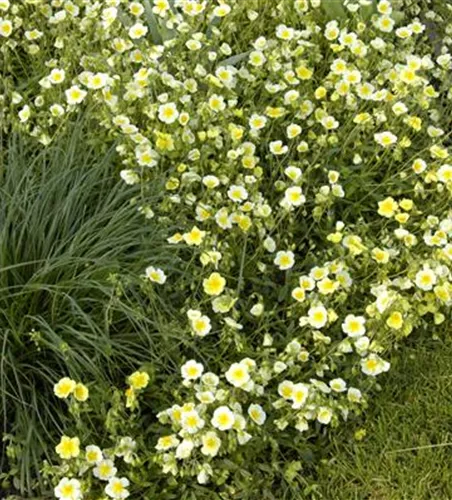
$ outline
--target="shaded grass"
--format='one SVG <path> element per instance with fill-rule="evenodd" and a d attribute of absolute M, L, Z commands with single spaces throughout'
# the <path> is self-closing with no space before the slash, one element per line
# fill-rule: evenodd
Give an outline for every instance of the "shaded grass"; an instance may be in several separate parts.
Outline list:
<path fill-rule="evenodd" d="M 318 470 L 319 498 L 353 500 L 446 500 L 452 498 L 452 339 L 438 340 L 413 338 L 409 345 L 393 355 L 391 372 L 382 382 L 383 390 L 372 400 L 361 429 L 366 429 L 366 436 L 361 442 L 354 439 L 353 434 L 359 427 L 344 430 L 332 437 L 332 444 L 328 451 L 331 457 L 325 460 Z M 450 322 L 446 327 L 450 334 Z"/>
<path fill-rule="evenodd" d="M 90 147 L 84 139 L 85 119 L 81 118 L 55 145 L 40 150 L 32 140 L 17 136 L 10 136 L 0 174 L 0 370 L 0 424 L 3 438 L 0 444 L 0 473 L 10 470 L 16 477 L 14 487 L 22 493 L 36 491 L 35 480 L 44 456 L 51 457 L 55 435 L 63 431 L 67 413 L 52 393 L 53 384 L 60 378 L 67 375 L 87 383 L 96 382 L 99 386 L 123 383 L 124 377 L 143 363 L 150 363 L 150 370 L 158 365 L 160 372 L 174 371 L 177 365 L 180 337 L 178 329 L 168 323 L 168 317 L 175 317 L 170 300 L 141 278 L 147 264 L 175 267 L 174 258 L 156 222 L 147 220 L 129 205 L 134 189 L 118 181 L 117 162 L 114 145 L 100 155 L 96 146 Z M 160 195 L 157 182 L 147 200 L 150 204 Z"/>

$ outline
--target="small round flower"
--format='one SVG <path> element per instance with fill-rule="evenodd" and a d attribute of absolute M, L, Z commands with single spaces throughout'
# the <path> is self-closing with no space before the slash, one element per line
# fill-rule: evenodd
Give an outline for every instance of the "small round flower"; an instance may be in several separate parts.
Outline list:
<path fill-rule="evenodd" d="M 86 85 L 88 88 L 97 90 L 102 88 L 106 86 L 108 81 L 108 74 L 104 73 L 95 73 L 97 74 L 90 75 L 88 78 L 87 84 Z"/>
<path fill-rule="evenodd" d="M 415 282 L 417 287 L 424 291 L 428 291 L 432 290 L 437 281 L 435 273 L 429 268 L 425 268 L 425 269 L 418 271 L 415 278 Z"/>
<path fill-rule="evenodd" d="M 298 186 L 294 186 L 286 189 L 285 193 L 284 200 L 288 205 L 296 207 L 301 206 L 304 202 L 305 204 L 306 199 L 302 192 L 302 188 Z"/>
<path fill-rule="evenodd" d="M 214 16 L 219 17 L 224 17 L 230 13 L 231 12 L 231 8 L 228 4 L 224 3 L 222 3 L 222 4 L 216 7 L 215 8 L 213 11 Z"/>
<path fill-rule="evenodd" d="M 109 459 L 105 459 L 98 462 L 96 466 L 93 470 L 93 476 L 103 481 L 107 481 L 116 475 L 118 469 L 114 465 L 113 461 Z"/>
<path fill-rule="evenodd" d="M 366 331 L 365 325 L 366 319 L 362 316 L 356 316 L 351 314 L 347 315 L 342 325 L 342 331 L 352 338 L 356 338 L 364 335 Z"/>
<path fill-rule="evenodd" d="M 156 268 L 152 266 L 150 266 L 146 268 L 145 273 L 147 278 L 151 281 L 159 284 L 163 284 L 165 283 L 167 278 L 163 270 L 159 268 Z"/>
<path fill-rule="evenodd" d="M 103 456 L 102 451 L 98 446 L 94 445 L 90 445 L 85 448 L 85 457 L 86 461 L 90 464 L 96 464 L 101 461 L 103 460 Z"/>
<path fill-rule="evenodd" d="M 254 114 L 250 117 L 249 121 L 249 125 L 252 131 L 253 130 L 259 130 L 263 129 L 266 125 L 268 120 L 265 116 L 256 114 Z"/>
<path fill-rule="evenodd" d="M 202 364 L 197 362 L 194 360 L 190 360 L 184 364 L 181 368 L 181 373 L 184 380 L 195 380 L 199 378 L 203 374 L 204 368 Z"/>
<path fill-rule="evenodd" d="M 242 387 L 250 381 L 250 377 L 249 373 L 248 366 L 242 363 L 233 363 L 225 374 L 225 376 L 228 382 L 236 387 Z"/>
<path fill-rule="evenodd" d="M 389 131 L 388 131 L 383 132 L 374 134 L 374 138 L 377 143 L 386 148 L 391 146 L 397 142 L 397 136 Z"/>
<path fill-rule="evenodd" d="M 65 73 L 64 69 L 53 68 L 49 76 L 49 80 L 52 84 L 56 85 L 62 83 L 65 79 Z"/>
<path fill-rule="evenodd" d="M 209 189 L 213 189 L 217 187 L 220 183 L 219 178 L 213 175 L 206 175 L 208 176 L 204 176 L 202 180 L 203 184 Z"/>
<path fill-rule="evenodd" d="M 266 419 L 266 414 L 262 407 L 263 406 L 261 406 L 257 404 L 251 404 L 248 409 L 248 414 L 255 424 L 259 425 L 263 425 L 265 423 Z"/>
<path fill-rule="evenodd" d="M 121 170 L 120 175 L 120 176 L 125 183 L 129 185 L 133 185 L 138 183 L 140 182 L 140 178 L 138 174 L 132 170 L 128 169 Z"/>
<path fill-rule="evenodd" d="M 384 217 L 390 218 L 393 217 L 396 212 L 398 208 L 398 203 L 391 197 L 389 197 L 384 200 L 379 202 L 378 205 L 378 214 Z"/>
<path fill-rule="evenodd" d="M 89 395 L 89 389 L 85 385 L 81 383 L 77 383 L 74 389 L 74 396 L 76 400 L 80 402 L 84 402 L 88 399 Z"/>
<path fill-rule="evenodd" d="M 65 399 L 71 394 L 72 394 L 76 386 L 76 382 L 68 377 L 64 377 L 56 384 L 55 384 L 53 389 L 56 396 L 60 398 Z"/>
<path fill-rule="evenodd" d="M 336 392 L 345 392 L 347 389 L 347 385 L 345 381 L 341 378 L 337 378 L 330 381 L 329 384 L 332 390 Z"/>
<path fill-rule="evenodd" d="M 78 437 L 71 438 L 67 436 L 62 436 L 60 442 L 55 449 L 60 458 L 65 459 L 76 458 L 80 453 L 80 442 Z"/>
<path fill-rule="evenodd" d="M 404 323 L 403 316 L 400 312 L 396 311 L 393 311 L 386 321 L 386 323 L 389 327 L 393 329 L 398 330 L 402 328 Z"/>
<path fill-rule="evenodd" d="M 309 387 L 306 385 L 301 383 L 293 384 L 291 398 L 293 402 L 292 408 L 297 409 L 302 407 L 306 402 L 309 395 Z"/>
<path fill-rule="evenodd" d="M 81 89 L 76 84 L 65 91 L 66 99 L 69 105 L 73 105 L 80 104 L 85 98 L 87 94 L 87 92 Z"/>
<path fill-rule="evenodd" d="M 156 449 L 160 451 L 164 451 L 177 447 L 180 443 L 179 439 L 173 434 L 173 435 L 164 436 L 160 437 L 157 443 L 156 448 Z"/>
<path fill-rule="evenodd" d="M 234 414 L 229 407 L 225 406 L 220 406 L 214 411 L 213 416 L 211 420 L 212 425 L 216 428 L 222 431 L 228 430 L 232 428 L 234 424 L 236 419 Z"/>
<path fill-rule="evenodd" d="M 390 363 L 384 360 L 375 354 L 370 354 L 369 356 L 361 360 L 361 368 L 363 372 L 367 375 L 372 376 L 376 376 L 384 372 L 388 371 L 390 367 Z"/>
<path fill-rule="evenodd" d="M 248 193 L 246 189 L 242 186 L 238 185 L 231 185 L 229 189 L 227 194 L 230 199 L 235 202 L 239 203 L 245 201 L 248 197 Z"/>
<path fill-rule="evenodd" d="M 178 119 L 179 115 L 176 104 L 171 102 L 162 105 L 159 107 L 159 111 L 158 116 L 159 120 L 167 124 L 172 124 Z"/>
<path fill-rule="evenodd" d="M 214 271 L 208 278 L 203 280 L 203 288 L 206 294 L 213 296 L 217 296 L 222 294 L 225 288 L 226 284 L 226 280 L 218 273 Z"/>
<path fill-rule="evenodd" d="M 350 402 L 355 403 L 356 403 L 360 402 L 362 398 L 362 394 L 360 390 L 352 387 L 348 389 L 347 394 L 347 398 Z"/>
<path fill-rule="evenodd" d="M 278 394 L 284 398 L 285 399 L 291 399 L 294 392 L 294 383 L 288 380 L 284 380 L 286 381 L 281 382 L 278 387 Z"/>
<path fill-rule="evenodd" d="M 127 488 L 130 484 L 128 478 L 122 478 L 113 477 L 109 481 L 105 489 L 105 493 L 111 498 L 116 499 L 123 499 L 127 498 L 130 494 Z"/>
<path fill-rule="evenodd" d="M 439 181 L 446 184 L 447 183 L 452 183 L 452 165 L 446 164 L 441 166 L 438 170 L 437 175 Z"/>
<path fill-rule="evenodd" d="M 0 36 L 6 37 L 10 36 L 13 30 L 13 26 L 11 21 L 6 19 L 0 19 Z"/>
<path fill-rule="evenodd" d="M 194 226 L 189 233 L 184 233 L 183 238 L 183 239 L 187 245 L 192 246 L 199 246 L 201 245 L 206 234 L 206 232 L 199 229 L 198 227 Z"/>
<path fill-rule="evenodd" d="M 191 411 L 183 412 L 181 419 L 181 424 L 182 428 L 190 434 L 194 434 L 200 430 L 204 427 L 205 422 L 199 415 L 197 411 L 193 410 Z"/>
<path fill-rule="evenodd" d="M 308 324 L 314 328 L 319 329 L 323 327 L 327 324 L 328 320 L 328 313 L 323 305 L 318 305 L 320 306 L 311 307 L 308 312 Z"/>
<path fill-rule="evenodd" d="M 330 408 L 326 407 L 320 407 L 317 412 L 317 421 L 322 424 L 327 425 L 330 423 L 333 415 L 333 412 Z"/>
<path fill-rule="evenodd" d="M 270 142 L 269 147 L 271 152 L 275 155 L 282 155 L 287 153 L 289 148 L 285 145 L 283 143 L 281 140 L 276 140 L 278 141 L 274 141 Z"/>
<path fill-rule="evenodd" d="M 255 50 L 250 53 L 249 58 L 249 62 L 252 66 L 256 67 L 260 67 L 264 65 L 267 59 L 266 58 L 263 52 L 259 50 Z"/>
<path fill-rule="evenodd" d="M 128 382 L 132 388 L 136 390 L 140 390 L 146 388 L 149 383 L 150 378 L 148 373 L 143 371 L 136 371 L 128 377 Z"/>
<path fill-rule="evenodd" d="M 191 326 L 194 333 L 199 336 L 202 337 L 206 336 L 210 332 L 212 327 L 211 325 L 211 321 L 209 317 L 205 315 L 201 315 L 191 319 Z"/>
<path fill-rule="evenodd" d="M 202 436 L 202 442 L 201 453 L 204 455 L 213 457 L 217 455 L 219 450 L 221 446 L 221 440 L 218 436 L 216 432 L 210 431 Z"/>
<path fill-rule="evenodd" d="M 208 104 L 210 109 L 216 113 L 223 111 L 226 109 L 226 104 L 223 96 L 215 94 L 213 94 L 209 99 Z"/>
<path fill-rule="evenodd" d="M 61 500 L 78 500 L 82 499 L 81 484 L 77 479 L 70 479 L 66 477 L 59 481 L 58 485 L 54 489 L 55 497 Z"/>
<path fill-rule="evenodd" d="M 146 26 L 141 23 L 137 23 L 132 26 L 129 29 L 128 33 L 130 38 L 133 39 L 139 39 L 143 37 L 147 34 L 148 30 Z"/>
<path fill-rule="evenodd" d="M 295 257 L 293 252 L 291 251 L 278 251 L 274 260 L 274 264 L 281 270 L 286 270 L 291 269 L 294 265 L 295 261 Z"/>

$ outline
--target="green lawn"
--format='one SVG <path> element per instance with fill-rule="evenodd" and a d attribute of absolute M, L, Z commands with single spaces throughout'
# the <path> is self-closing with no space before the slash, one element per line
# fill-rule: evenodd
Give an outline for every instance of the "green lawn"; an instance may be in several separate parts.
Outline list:
<path fill-rule="evenodd" d="M 361 425 L 337 434 L 332 441 L 332 457 L 320 467 L 318 481 L 321 498 L 352 500 L 446 500 L 452 498 L 452 339 L 438 340 L 413 338 L 408 347 L 403 347 L 403 352 L 394 357 L 390 374 L 382 381 L 383 389 L 375 398 Z M 361 428 L 366 429 L 366 436 L 361 442 L 353 438 L 354 431 Z"/>

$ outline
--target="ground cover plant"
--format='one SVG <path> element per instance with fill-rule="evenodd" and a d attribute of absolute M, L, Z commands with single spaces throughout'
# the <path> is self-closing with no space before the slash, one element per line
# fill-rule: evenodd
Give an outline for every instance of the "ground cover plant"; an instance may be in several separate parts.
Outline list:
<path fill-rule="evenodd" d="M 429 336 L 450 329 L 452 234 L 450 135 L 452 88 L 452 10 L 443 2 L 282 0 L 220 1 L 175 0 L 105 1 L 27 0 L 19 4 L 0 0 L 3 67 L 4 132 L 26 138 L 45 157 L 84 115 L 88 119 L 84 138 L 93 154 L 89 175 L 117 172 L 121 203 L 113 206 L 87 174 L 87 187 L 78 183 L 78 159 L 86 153 L 71 153 L 75 163 L 55 205 L 61 224 L 49 240 L 58 246 L 61 239 L 83 260 L 96 248 L 87 277 L 77 261 L 67 268 L 65 245 L 61 264 L 81 296 L 81 311 L 92 329 L 88 342 L 74 327 L 79 309 L 68 314 L 65 297 L 34 299 L 66 278 L 58 269 L 21 293 L 24 312 L 16 311 L 15 287 L 24 287 L 15 265 L 42 276 L 40 263 L 52 251 L 44 245 L 31 257 L 16 254 L 23 242 L 8 239 L 8 226 L 2 238 L 14 249 L 3 267 L 5 297 L 3 345 L 10 349 L 10 329 L 18 336 L 21 353 L 25 336 L 43 310 L 70 332 L 74 347 L 92 369 L 58 354 L 56 371 L 43 366 L 36 369 L 44 396 L 73 418 L 40 421 L 54 450 L 41 459 L 39 480 L 20 481 L 18 487 L 64 499 L 95 498 L 257 498 L 301 498 L 318 493 L 306 476 L 321 448 L 367 408 L 390 366 L 391 352 L 411 335 Z M 32 201 L 25 212 L 39 243 L 47 229 L 38 227 L 43 218 L 33 205 L 46 194 L 45 167 L 21 162 L 24 180 L 33 168 L 43 183 L 23 199 Z M 22 404 L 21 386 L 33 394 L 37 387 L 8 374 L 2 378 L 16 382 L 17 392 L 4 389 L 3 415 L 13 431 L 21 422 L 21 408 L 6 417 L 13 400 Z M 116 220 L 112 236 L 91 224 L 87 247 L 73 235 L 77 211 L 88 206 L 101 227 Z M 113 288 L 120 313 L 107 323 L 119 336 L 114 349 L 103 327 Z M 4 449 L 13 464 L 7 478 L 17 479 L 18 448 L 14 444 Z M 90 272 L 102 282 L 87 301 L 83 284 Z M 5 173 L 14 189 L 22 177 L 6 163 Z M 23 315 L 27 320 L 21 328 L 8 322 Z M 104 266 L 100 255 L 105 252 L 115 258 Z M 75 218 L 65 222 L 65 209 Z M 6 210 L 18 211 L 13 200 Z M 84 200 L 90 191 L 97 201 Z"/>

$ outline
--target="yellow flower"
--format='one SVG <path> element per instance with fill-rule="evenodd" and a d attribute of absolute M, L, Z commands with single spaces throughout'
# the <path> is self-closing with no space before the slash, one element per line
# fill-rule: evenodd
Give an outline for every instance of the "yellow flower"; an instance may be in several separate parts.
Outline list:
<path fill-rule="evenodd" d="M 226 280 L 218 273 L 214 271 L 208 278 L 203 280 L 203 287 L 206 294 L 213 296 L 218 296 L 223 292 L 226 285 Z"/>
<path fill-rule="evenodd" d="M 132 388 L 136 390 L 144 389 L 148 384 L 150 379 L 149 374 L 143 371 L 136 371 L 131 375 L 129 376 L 128 381 Z"/>
<path fill-rule="evenodd" d="M 68 377 L 63 377 L 58 383 L 54 385 L 54 392 L 57 397 L 65 399 L 66 398 L 73 392 L 76 386 L 76 382 Z"/>
<path fill-rule="evenodd" d="M 81 402 L 83 402 L 87 400 L 89 396 L 89 391 L 87 387 L 83 384 L 81 383 L 77 383 L 74 390 L 74 395 L 75 399 Z"/>
<path fill-rule="evenodd" d="M 403 317 L 401 313 L 396 311 L 391 314 L 388 318 L 386 322 L 387 325 L 391 328 L 397 330 L 401 329 L 404 323 Z"/>
<path fill-rule="evenodd" d="M 60 442 L 55 449 L 58 455 L 63 459 L 67 459 L 79 457 L 78 456 L 80 452 L 80 446 L 79 448 L 80 442 L 78 437 L 71 438 L 67 436 L 62 436 Z"/>
<path fill-rule="evenodd" d="M 201 230 L 195 226 L 194 226 L 190 232 L 183 235 L 183 238 L 186 243 L 191 246 L 200 246 L 206 234 L 206 232 Z"/>
<path fill-rule="evenodd" d="M 389 197 L 384 200 L 378 203 L 378 214 L 385 217 L 389 218 L 393 217 L 398 208 L 398 203 L 391 197 Z"/>

